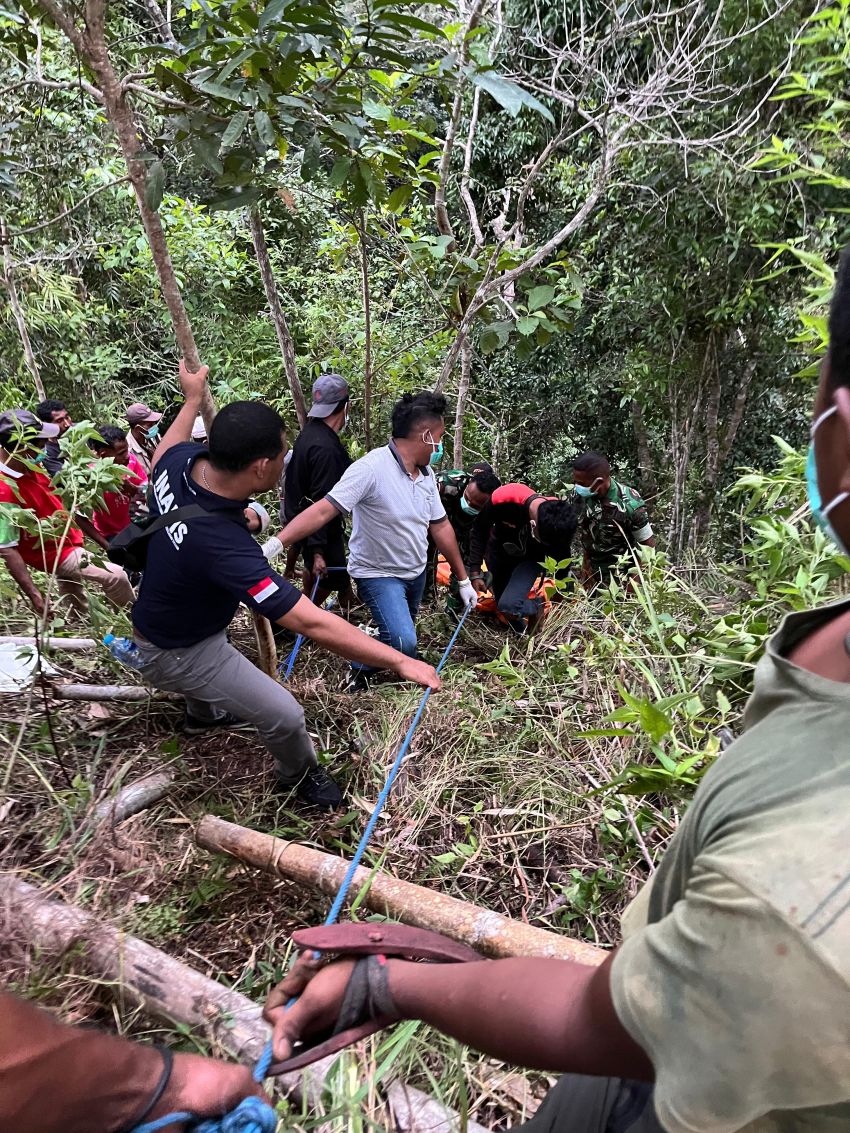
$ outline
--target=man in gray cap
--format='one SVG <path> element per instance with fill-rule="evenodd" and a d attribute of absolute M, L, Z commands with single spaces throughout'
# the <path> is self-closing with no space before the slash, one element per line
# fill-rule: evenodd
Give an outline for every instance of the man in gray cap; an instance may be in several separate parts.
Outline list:
<path fill-rule="evenodd" d="M 151 471 L 151 458 L 157 446 L 159 438 L 159 423 L 163 414 L 154 411 L 145 403 L 134 403 L 126 409 L 126 418 L 130 427 L 127 439 L 129 451 L 134 454 L 144 468 L 149 479 Z"/>
<path fill-rule="evenodd" d="M 80 525 L 92 530 L 90 523 L 79 516 L 75 525 L 62 500 L 54 491 L 48 477 L 35 466 L 43 465 L 45 443 L 59 435 L 60 427 L 52 422 L 43 422 L 27 410 L 17 409 L 0 412 L 0 554 L 13 580 L 39 616 L 47 613 L 46 598 L 29 573 L 33 568 L 56 578 L 58 591 L 78 613 L 85 614 L 89 608 L 82 580 L 93 582 L 102 588 L 106 597 L 116 606 L 127 607 L 133 602 L 134 594 L 126 574 L 115 563 L 105 562 L 101 567 L 91 560 L 83 546 L 84 538 Z M 21 526 L 14 515 L 19 509 L 25 509 L 45 524 L 36 531 Z"/>
<path fill-rule="evenodd" d="M 312 403 L 305 426 L 294 444 L 286 475 L 284 499 L 285 521 L 289 522 L 311 505 L 324 497 L 338 481 L 352 462 L 338 435 L 347 423 L 350 392 L 347 382 L 338 374 L 324 374 L 315 381 L 312 388 Z M 305 578 L 305 587 L 310 594 L 317 578 L 322 578 L 315 598 L 321 605 L 332 591 L 338 591 L 341 606 L 348 606 L 355 599 L 347 569 L 342 516 L 338 515 L 299 544 L 309 576 Z"/>

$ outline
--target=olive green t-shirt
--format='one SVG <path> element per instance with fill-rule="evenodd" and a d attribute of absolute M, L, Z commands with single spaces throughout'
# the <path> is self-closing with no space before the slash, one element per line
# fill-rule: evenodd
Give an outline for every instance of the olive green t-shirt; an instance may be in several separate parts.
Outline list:
<path fill-rule="evenodd" d="M 656 873 L 623 916 L 624 942 L 612 965 L 612 992 L 616 1012 L 628 1032 L 650 1057 L 656 1070 L 655 1106 L 659 1120 L 668 1133 L 815 1133 L 850 1131 L 850 685 L 822 678 L 790 663 L 784 655 L 815 627 L 850 607 L 846 601 L 786 618 L 757 667 L 754 691 L 744 715 L 745 732 L 709 769 Z"/>

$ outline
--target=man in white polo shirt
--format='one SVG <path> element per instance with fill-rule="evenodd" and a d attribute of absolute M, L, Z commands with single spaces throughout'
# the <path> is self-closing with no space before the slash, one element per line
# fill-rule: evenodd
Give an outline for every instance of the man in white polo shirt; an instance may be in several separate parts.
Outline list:
<path fill-rule="evenodd" d="M 349 571 L 379 630 L 381 641 L 412 657 L 417 653 L 415 620 L 424 591 L 429 534 L 457 577 L 461 599 L 470 606 L 477 604 L 477 594 L 469 581 L 457 541 L 442 504 L 432 467 L 442 458 L 446 401 L 442 396 L 429 392 L 405 395 L 395 406 L 392 415 L 392 441 L 353 463 L 327 495 L 301 513 L 263 547 L 267 557 L 280 553 L 282 547 L 302 540 L 340 514 L 354 516 L 349 548 Z M 366 691 L 373 668 L 354 662 L 348 688 L 352 691 Z"/>

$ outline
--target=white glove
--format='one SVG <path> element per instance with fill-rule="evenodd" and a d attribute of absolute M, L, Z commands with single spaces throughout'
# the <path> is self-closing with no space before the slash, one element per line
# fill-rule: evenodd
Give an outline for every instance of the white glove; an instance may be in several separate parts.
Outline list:
<path fill-rule="evenodd" d="M 284 545 L 276 536 L 272 536 L 265 543 L 261 544 L 261 550 L 267 561 L 271 561 L 282 553 L 284 549 Z"/>
<path fill-rule="evenodd" d="M 474 587 L 468 578 L 458 581 L 459 594 L 465 606 L 474 609 L 478 604 L 478 595 Z"/>
<path fill-rule="evenodd" d="M 261 503 L 255 500 L 249 500 L 247 507 L 253 511 L 258 517 L 260 521 L 260 534 L 265 533 L 270 524 L 270 517 L 268 512 Z"/>

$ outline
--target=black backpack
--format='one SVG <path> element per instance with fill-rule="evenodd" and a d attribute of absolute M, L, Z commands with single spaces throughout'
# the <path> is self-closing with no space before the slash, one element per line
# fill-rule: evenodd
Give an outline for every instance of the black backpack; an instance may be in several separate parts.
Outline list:
<path fill-rule="evenodd" d="M 212 514 L 198 504 L 179 507 L 158 516 L 149 517 L 131 523 L 117 534 L 111 542 L 106 552 L 109 559 L 129 572 L 141 572 L 145 569 L 150 538 L 159 530 L 185 520 Z"/>

